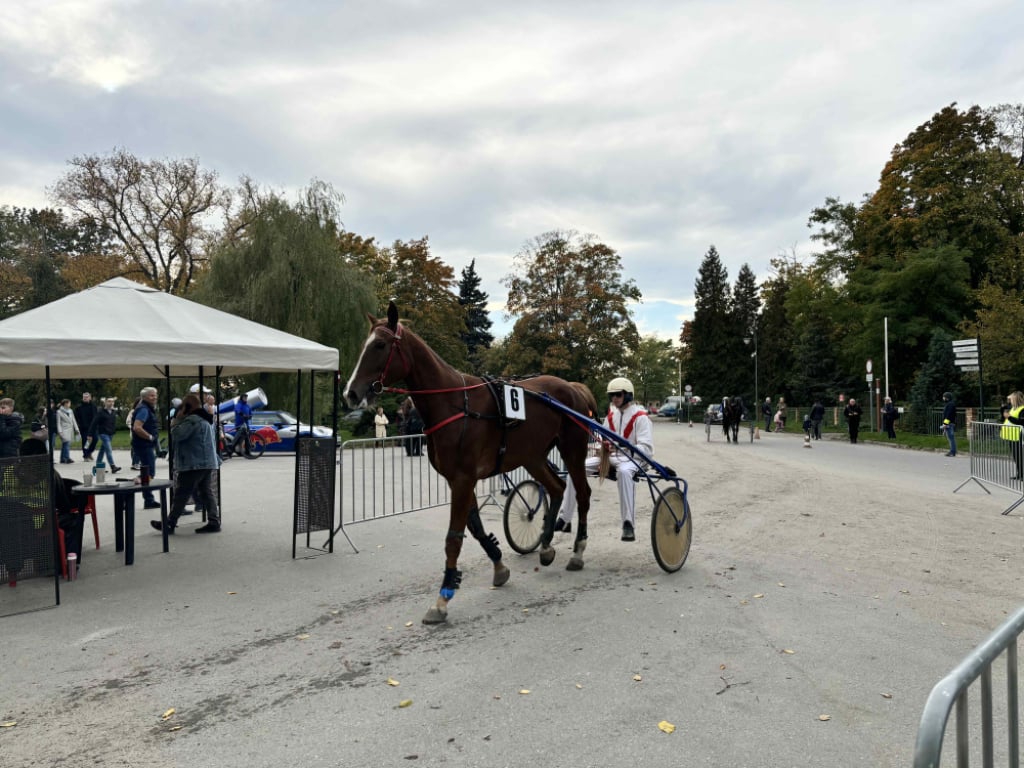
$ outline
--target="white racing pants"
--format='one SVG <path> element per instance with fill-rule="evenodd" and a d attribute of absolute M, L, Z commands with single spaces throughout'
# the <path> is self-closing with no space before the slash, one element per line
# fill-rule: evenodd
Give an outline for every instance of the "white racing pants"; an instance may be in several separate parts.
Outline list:
<path fill-rule="evenodd" d="M 617 482 L 622 522 L 629 522 L 635 529 L 635 487 L 634 476 L 637 470 L 637 466 L 630 458 L 617 453 L 613 453 L 609 456 L 611 465 L 615 467 L 617 475 Z M 566 476 L 567 485 L 562 504 L 558 517 L 570 524 L 575 514 L 577 505 L 575 489 L 570 476 Z M 586 461 L 586 469 L 588 476 L 597 476 L 600 463 L 600 457 L 588 457 Z"/>

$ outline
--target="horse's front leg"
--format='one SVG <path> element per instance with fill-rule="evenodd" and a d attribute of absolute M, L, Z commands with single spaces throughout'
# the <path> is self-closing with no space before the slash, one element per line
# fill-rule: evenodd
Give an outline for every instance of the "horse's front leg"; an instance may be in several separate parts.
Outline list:
<path fill-rule="evenodd" d="M 493 533 L 487 535 L 481 520 L 478 507 L 474 501 L 469 513 L 467 525 L 470 532 L 479 543 L 493 564 L 494 568 L 493 583 L 495 587 L 501 586 L 507 582 L 510 576 L 510 569 L 503 564 L 499 542 Z"/>
<path fill-rule="evenodd" d="M 581 570 L 584 566 L 583 555 L 587 544 L 588 532 L 588 515 L 591 497 L 591 490 L 585 473 L 579 473 L 578 477 L 572 480 L 572 484 L 578 488 L 576 495 L 578 512 L 578 526 L 572 554 L 566 568 L 571 571 Z"/>
<path fill-rule="evenodd" d="M 473 484 L 471 480 L 467 488 L 462 487 L 464 483 L 458 485 L 452 484 L 452 496 L 449 528 L 445 542 L 446 565 L 439 595 L 434 606 L 429 609 L 421 621 L 425 624 L 436 624 L 445 622 L 447 618 L 447 607 L 461 583 L 462 573 L 457 569 L 457 565 L 462 546 L 470 508 L 473 504 Z"/>

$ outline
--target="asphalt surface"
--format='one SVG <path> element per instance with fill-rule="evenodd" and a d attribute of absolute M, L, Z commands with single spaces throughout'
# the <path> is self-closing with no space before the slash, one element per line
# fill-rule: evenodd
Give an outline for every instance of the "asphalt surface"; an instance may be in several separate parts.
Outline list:
<path fill-rule="evenodd" d="M 922 707 L 931 687 L 1021 604 L 1019 577 L 1024 530 L 1020 515 L 999 515 L 1015 496 L 970 485 L 951 493 L 969 474 L 967 458 L 826 439 L 806 449 L 797 435 L 764 435 L 753 443 L 725 444 L 718 429 L 708 443 L 703 427 L 656 420 L 656 457 L 688 480 L 695 541 L 685 568 L 672 575 L 658 569 L 647 532 L 652 504 L 638 494 L 638 541 L 619 542 L 617 494 L 612 483 L 596 486 L 585 569 L 567 572 L 571 536 L 556 536 L 557 559 L 549 569 L 503 545 L 513 578 L 500 590 L 490 587 L 491 564 L 469 539 L 460 563 L 465 575 L 445 625 L 430 627 L 419 622 L 440 587 L 447 511 L 437 509 L 346 527 L 359 553 L 340 536 L 331 555 L 307 548 L 299 536 L 299 559 L 291 559 L 293 459 L 281 456 L 231 461 L 223 468 L 224 532 L 194 536 L 199 521 L 185 518 L 166 555 L 141 512 L 131 568 L 114 552 L 111 502 L 101 507 L 101 550 L 85 549 L 81 579 L 63 586 L 61 607 L 0 618 L 0 725 L 0 765 L 23 766 L 537 766 L 910 766 Z M 0 597 L 0 610 L 53 597 L 50 584 L 23 582 Z M 503 540 L 499 508 L 484 507 L 484 524 Z"/>

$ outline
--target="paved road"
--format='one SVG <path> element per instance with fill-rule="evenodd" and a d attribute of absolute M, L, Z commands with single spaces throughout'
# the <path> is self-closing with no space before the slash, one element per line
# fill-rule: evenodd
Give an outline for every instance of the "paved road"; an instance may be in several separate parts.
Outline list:
<path fill-rule="evenodd" d="M 540 569 L 535 556 L 507 556 L 514 576 L 503 589 L 490 588 L 490 564 L 470 539 L 463 555 L 464 580 L 446 626 L 426 627 L 419 622 L 440 586 L 447 513 L 435 510 L 350 527 L 359 555 L 340 538 L 335 553 L 290 559 L 292 464 L 288 456 L 229 462 L 224 469 L 225 531 L 219 536 L 193 536 L 186 523 L 163 555 L 158 534 L 139 527 L 135 566 L 126 569 L 112 551 L 112 524 L 104 519 L 102 550 L 85 552 L 82 579 L 65 587 L 61 608 L 0 619 L 0 722 L 18 722 L 0 731 L 3 766 L 214 766 L 726 766 L 909 766 L 921 708 L 931 686 L 1020 603 L 1021 517 L 999 515 L 1013 497 L 973 486 L 951 493 L 967 473 L 967 459 L 826 440 L 806 450 L 797 436 L 767 435 L 751 444 L 706 443 L 703 428 L 657 421 L 658 458 L 689 479 L 696 539 L 687 565 L 676 575 L 659 570 L 644 534 L 633 545 L 618 541 L 617 498 L 610 483 L 597 488 L 585 570 L 566 572 L 570 537 L 560 537 L 555 565 Z M 484 524 L 501 536 L 500 513 L 486 506 Z M 658 730 L 662 720 L 674 724 L 674 734 Z"/>

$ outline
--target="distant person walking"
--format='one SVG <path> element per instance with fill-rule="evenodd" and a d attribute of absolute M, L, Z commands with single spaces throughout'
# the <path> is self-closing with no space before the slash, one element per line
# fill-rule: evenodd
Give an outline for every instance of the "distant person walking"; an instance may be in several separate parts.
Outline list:
<path fill-rule="evenodd" d="M 955 433 L 956 419 L 956 404 L 952 392 L 945 392 L 942 397 L 944 402 L 942 418 L 943 419 L 940 431 L 946 436 L 949 446 L 949 450 L 945 456 L 954 458 L 957 454 L 957 449 Z"/>
<path fill-rule="evenodd" d="M 811 432 L 814 440 L 821 440 L 821 434 L 820 427 L 825 415 L 825 409 L 819 398 L 815 400 L 809 415 L 812 423 L 812 428 Z"/>
<path fill-rule="evenodd" d="M 848 402 L 844 412 L 848 426 L 849 436 L 851 444 L 856 444 L 858 440 L 860 420 L 862 415 L 862 410 L 853 397 Z"/>
<path fill-rule="evenodd" d="M 761 407 L 761 411 L 765 421 L 765 432 L 771 432 L 771 426 L 773 414 L 773 410 L 771 404 L 771 399 L 770 396 L 766 397 Z"/>

